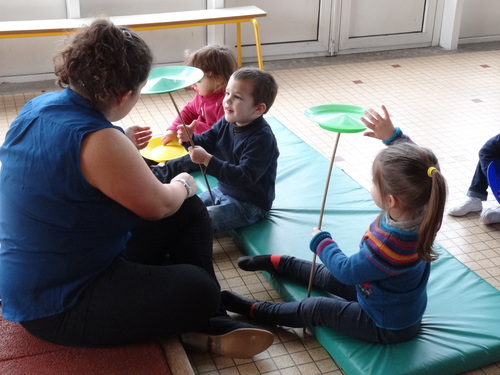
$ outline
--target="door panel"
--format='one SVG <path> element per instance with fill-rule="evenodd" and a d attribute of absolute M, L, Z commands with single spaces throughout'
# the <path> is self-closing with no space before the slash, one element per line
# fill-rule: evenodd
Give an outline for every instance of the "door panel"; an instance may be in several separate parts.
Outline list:
<path fill-rule="evenodd" d="M 352 52 L 357 49 L 366 50 L 379 50 L 391 48 L 397 48 L 403 45 L 407 48 L 428 46 L 432 45 L 436 12 L 438 0 L 376 0 L 341 0 L 340 31 L 336 52 L 343 53 Z"/>
<path fill-rule="evenodd" d="M 459 38 L 467 42 L 474 41 L 478 41 L 499 40 L 500 36 L 500 1 L 496 0 L 465 0 L 462 17 Z"/>
<path fill-rule="evenodd" d="M 352 2 L 349 20 L 349 37 L 354 38 L 366 36 L 385 35 L 393 34 L 422 32 L 423 17 L 425 12 L 425 1 L 419 0 L 408 0 L 402 1 L 398 0 L 368 1 L 359 0 Z M 381 19 L 377 16 L 381 6 L 390 10 L 388 19 Z"/>
<path fill-rule="evenodd" d="M 313 56 L 324 56 L 329 54 L 330 27 L 332 0 L 276 0 L 272 1 L 260 0 L 225 0 L 225 7 L 231 7 L 255 5 L 267 12 L 267 17 L 257 18 L 259 29 L 263 54 L 269 60 L 279 58 Z M 255 41 L 253 29 L 250 23 L 242 24 L 243 57 L 254 61 L 256 56 Z M 234 25 L 226 25 L 224 33 L 224 42 L 232 46 L 236 46 L 236 31 Z"/>

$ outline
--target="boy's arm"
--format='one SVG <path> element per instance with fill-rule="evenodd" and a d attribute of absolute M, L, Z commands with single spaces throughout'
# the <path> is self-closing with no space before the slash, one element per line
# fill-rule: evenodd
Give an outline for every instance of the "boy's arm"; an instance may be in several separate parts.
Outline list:
<path fill-rule="evenodd" d="M 188 149 L 189 154 L 192 162 L 197 164 L 201 164 L 205 166 L 206 167 L 210 161 L 212 157 L 213 156 L 200 146 L 190 146 Z"/>
<path fill-rule="evenodd" d="M 217 143 L 219 139 L 220 135 L 224 130 L 224 118 L 221 118 L 207 130 L 201 133 L 193 133 L 192 137 L 194 144 L 203 147 L 208 153 L 214 154 L 217 147 Z M 227 127 L 230 125 L 226 123 Z"/>

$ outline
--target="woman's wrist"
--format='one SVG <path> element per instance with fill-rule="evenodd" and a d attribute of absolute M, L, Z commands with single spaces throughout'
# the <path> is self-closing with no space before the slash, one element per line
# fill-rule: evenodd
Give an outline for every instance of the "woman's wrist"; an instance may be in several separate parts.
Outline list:
<path fill-rule="evenodd" d="M 192 188 L 188 181 L 184 179 L 175 179 L 171 181 L 173 182 L 177 182 L 181 183 L 184 187 L 187 193 L 186 199 L 187 198 L 191 197 L 193 192 L 192 189 Z"/>

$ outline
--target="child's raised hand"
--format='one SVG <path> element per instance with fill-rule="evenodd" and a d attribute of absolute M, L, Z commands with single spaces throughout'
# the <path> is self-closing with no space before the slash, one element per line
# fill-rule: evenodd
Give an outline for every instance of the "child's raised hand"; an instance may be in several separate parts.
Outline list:
<path fill-rule="evenodd" d="M 129 127 L 125 130 L 125 134 L 130 139 L 139 151 L 147 146 L 149 141 L 152 137 L 152 132 L 149 128 L 151 127 L 134 125 Z"/>
<path fill-rule="evenodd" d="M 376 138 L 382 140 L 386 140 L 390 138 L 395 132 L 395 128 L 391 121 L 390 116 L 385 106 L 382 104 L 381 108 L 383 112 L 383 115 L 381 115 L 373 109 L 371 107 L 368 111 L 364 111 L 365 117 L 362 117 L 361 120 L 371 131 L 367 131 L 363 134 L 366 136 Z"/>
<path fill-rule="evenodd" d="M 180 143 L 185 143 L 190 142 L 191 138 L 194 133 L 194 130 L 196 126 L 198 120 L 194 120 L 191 124 L 185 126 L 181 124 L 177 126 L 177 137 Z M 189 133 L 190 134 L 186 134 L 186 127 Z"/>
<path fill-rule="evenodd" d="M 199 146 L 190 146 L 188 149 L 189 154 L 192 162 L 198 164 L 202 164 L 206 166 L 207 166 L 212 156 L 212 155 L 207 152 L 203 147 Z"/>

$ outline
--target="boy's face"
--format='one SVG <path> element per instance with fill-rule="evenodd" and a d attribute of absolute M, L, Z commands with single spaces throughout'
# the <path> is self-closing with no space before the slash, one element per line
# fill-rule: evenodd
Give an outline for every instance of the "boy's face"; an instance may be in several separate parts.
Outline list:
<path fill-rule="evenodd" d="M 238 80 L 231 77 L 226 88 L 226 92 L 223 103 L 226 121 L 233 123 L 239 126 L 243 126 L 247 125 L 264 113 L 266 107 L 264 103 L 255 104 L 252 94 L 253 88 L 253 82 L 246 80 Z"/>

